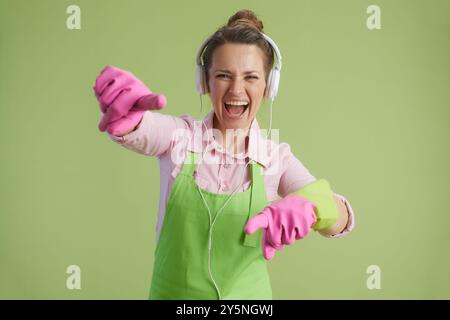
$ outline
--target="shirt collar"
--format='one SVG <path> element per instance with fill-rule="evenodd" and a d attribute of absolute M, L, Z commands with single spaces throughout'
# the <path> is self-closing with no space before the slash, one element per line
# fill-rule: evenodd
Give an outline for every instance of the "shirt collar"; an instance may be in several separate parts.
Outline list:
<path fill-rule="evenodd" d="M 190 152 L 203 153 L 208 143 L 210 149 L 214 149 L 222 153 L 226 153 L 233 157 L 243 157 L 243 154 L 233 155 L 223 150 L 220 144 L 216 142 L 214 137 L 211 133 L 208 135 L 207 130 L 213 129 L 213 121 L 214 111 L 211 111 L 203 118 L 203 122 L 195 119 L 191 136 L 187 148 Z M 264 138 L 261 134 L 260 127 L 255 117 L 251 124 L 248 136 L 248 155 L 249 159 L 257 162 L 267 168 L 269 164 L 270 160 L 268 149 L 269 144 L 271 141 Z"/>

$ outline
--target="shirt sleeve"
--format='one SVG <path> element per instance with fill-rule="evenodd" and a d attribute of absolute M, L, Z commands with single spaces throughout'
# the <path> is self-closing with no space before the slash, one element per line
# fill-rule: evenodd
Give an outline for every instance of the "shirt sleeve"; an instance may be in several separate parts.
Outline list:
<path fill-rule="evenodd" d="M 188 130 L 189 125 L 185 118 L 172 116 L 149 111 L 146 111 L 139 125 L 135 130 L 121 137 L 112 135 L 108 133 L 109 137 L 115 142 L 128 149 L 147 156 L 160 156 L 170 150 L 173 145 L 176 141 L 176 139 L 183 136 L 180 132 L 184 130 Z M 179 133 L 175 131 L 180 130 Z"/>
<path fill-rule="evenodd" d="M 288 144 L 282 143 L 279 148 L 279 152 L 281 173 L 278 189 L 278 193 L 281 198 L 286 197 L 285 196 L 298 190 L 310 183 L 316 180 L 316 179 L 302 163 L 292 153 Z"/>
<path fill-rule="evenodd" d="M 332 238 L 338 238 L 346 235 L 352 231 L 354 227 L 355 223 L 355 219 L 353 209 L 350 204 L 348 200 L 343 196 L 335 193 L 333 191 L 333 194 L 337 197 L 342 201 L 343 201 L 347 209 L 348 215 L 348 219 L 346 227 L 340 233 L 333 235 L 328 235 L 325 237 Z"/>

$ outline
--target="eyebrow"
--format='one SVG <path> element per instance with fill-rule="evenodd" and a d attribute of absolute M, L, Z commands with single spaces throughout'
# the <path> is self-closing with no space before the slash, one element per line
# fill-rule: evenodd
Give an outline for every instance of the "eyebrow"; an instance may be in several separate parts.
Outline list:
<path fill-rule="evenodd" d="M 215 74 L 217 72 L 221 72 L 230 74 L 232 73 L 228 70 L 224 69 L 217 69 L 219 70 L 215 70 Z M 254 70 L 248 70 L 250 71 L 245 71 L 244 74 L 256 73 L 260 73 L 258 71 Z"/>

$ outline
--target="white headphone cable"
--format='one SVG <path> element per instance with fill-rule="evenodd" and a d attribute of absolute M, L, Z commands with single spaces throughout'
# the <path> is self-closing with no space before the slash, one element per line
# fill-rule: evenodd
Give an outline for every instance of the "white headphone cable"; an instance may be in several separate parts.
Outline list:
<path fill-rule="evenodd" d="M 222 300 L 220 291 L 217 284 L 216 283 L 212 274 L 211 267 L 211 259 L 212 237 L 212 230 L 215 223 L 219 215 L 234 195 L 241 185 L 239 184 L 229 196 L 222 206 L 219 209 L 216 214 L 213 221 L 211 223 L 211 212 L 209 207 L 199 186 L 197 184 L 197 188 L 202 198 L 204 204 L 207 209 L 209 217 L 210 223 L 209 233 L 208 240 L 208 268 L 210 276 L 211 279 L 215 287 L 219 297 L 219 300 Z M 244 168 L 242 172 L 242 182 L 245 178 L 245 170 L 249 163 L 250 165 L 250 161 L 248 161 L 244 167 Z"/>
<path fill-rule="evenodd" d="M 234 195 L 239 188 L 243 184 L 245 177 L 245 170 L 250 163 L 248 160 L 244 167 L 241 175 L 242 179 L 240 185 L 239 183 L 224 203 L 218 210 L 212 222 L 211 220 L 212 218 L 210 209 L 205 199 L 200 187 L 197 184 L 197 188 L 201 196 L 203 202 L 208 211 L 209 221 L 210 226 L 208 236 L 208 269 L 210 277 L 214 285 L 219 297 L 219 300 L 222 300 L 220 290 L 213 276 L 211 269 L 211 260 L 212 238 L 212 233 L 213 227 L 219 215 Z M 266 137 L 267 139 L 270 135 L 272 123 L 272 106 L 274 99 L 272 98 L 270 102 L 270 116 L 269 129 Z M 206 125 L 202 119 L 202 123 L 205 128 L 208 135 L 208 141 L 210 141 L 209 131 Z M 203 153 L 203 159 L 208 150 L 209 143 Z M 202 98 L 200 94 L 201 109 L 202 111 Z"/>
<path fill-rule="evenodd" d="M 268 132 L 266 136 L 266 139 L 270 139 L 271 130 L 272 126 L 272 107 L 274 99 L 275 98 L 271 98 L 270 100 L 269 111 L 270 115 L 268 116 L 270 117 L 269 120 L 269 127 Z"/>
<path fill-rule="evenodd" d="M 214 285 L 219 297 L 219 300 L 222 300 L 221 293 L 212 273 L 211 266 L 211 260 L 212 238 L 212 233 L 213 227 L 219 215 L 231 199 L 242 184 L 245 178 L 245 171 L 247 167 L 250 163 L 248 160 L 242 171 L 241 176 L 242 177 L 241 184 L 238 184 L 231 194 L 229 196 L 224 203 L 218 210 L 213 220 L 212 219 L 211 211 L 205 199 L 200 187 L 197 184 L 197 188 L 201 196 L 203 202 L 208 212 L 209 220 L 210 228 L 209 226 L 208 241 L 208 269 L 210 277 Z M 210 140 L 209 130 L 203 120 L 202 121 L 208 135 L 208 140 Z M 206 147 L 203 153 L 203 158 L 208 149 Z M 201 106 L 202 104 L 202 100 L 200 95 Z"/>

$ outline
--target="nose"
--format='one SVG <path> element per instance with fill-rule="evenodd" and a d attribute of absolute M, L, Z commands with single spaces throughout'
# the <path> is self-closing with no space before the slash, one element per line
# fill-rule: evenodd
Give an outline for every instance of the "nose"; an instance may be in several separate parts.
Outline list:
<path fill-rule="evenodd" d="M 237 95 L 243 93 L 245 87 L 244 83 L 245 82 L 241 80 L 240 77 L 236 77 L 231 81 L 229 89 L 230 94 Z"/>

